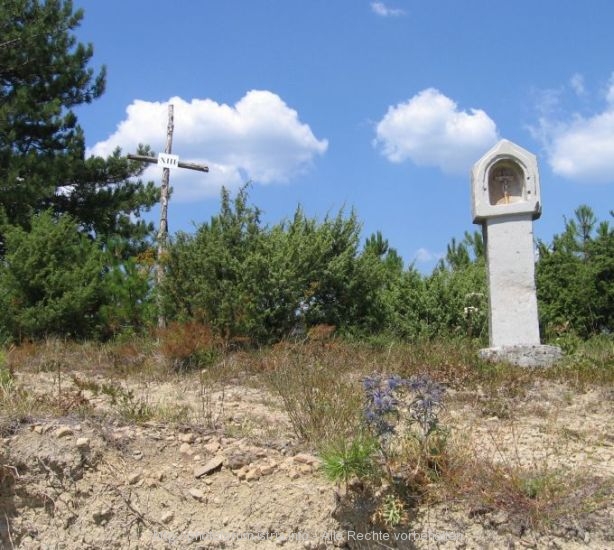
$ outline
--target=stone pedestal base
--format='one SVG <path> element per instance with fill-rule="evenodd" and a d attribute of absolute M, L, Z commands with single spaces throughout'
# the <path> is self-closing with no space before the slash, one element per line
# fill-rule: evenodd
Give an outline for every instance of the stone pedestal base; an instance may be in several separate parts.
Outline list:
<path fill-rule="evenodd" d="M 552 365 L 562 357 L 562 351 L 558 346 L 542 345 L 511 345 L 509 346 L 503 346 L 486 348 L 479 350 L 479 356 L 484 359 L 490 362 L 503 362 L 522 367 L 547 367 Z"/>

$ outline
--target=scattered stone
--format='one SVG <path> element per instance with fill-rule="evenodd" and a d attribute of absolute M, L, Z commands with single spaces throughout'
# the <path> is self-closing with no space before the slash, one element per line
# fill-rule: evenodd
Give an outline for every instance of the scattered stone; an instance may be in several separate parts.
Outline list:
<path fill-rule="evenodd" d="M 277 467 L 277 463 L 275 462 L 271 462 L 271 463 L 261 466 L 260 467 L 260 471 L 262 476 L 270 475 L 274 472 Z"/>
<path fill-rule="evenodd" d="M 224 461 L 223 457 L 217 457 L 211 458 L 204 466 L 198 467 L 194 469 L 194 476 L 197 478 L 207 475 L 211 474 L 219 470 L 222 466 Z"/>
<path fill-rule="evenodd" d="M 261 472 L 259 467 L 255 467 L 250 469 L 249 469 L 245 475 L 245 480 L 249 482 L 250 481 L 257 481 L 259 480 L 261 476 Z"/>
<path fill-rule="evenodd" d="M 239 451 L 234 453 L 227 458 L 225 463 L 227 468 L 231 470 L 237 470 L 252 463 L 255 460 L 255 456 L 251 453 L 247 451 Z"/>
<path fill-rule="evenodd" d="M 127 479 L 129 485 L 134 485 L 140 481 L 142 477 L 142 471 L 140 470 L 130 474 Z"/>
<path fill-rule="evenodd" d="M 82 437 L 77 439 L 76 443 L 76 447 L 82 451 L 88 451 L 90 447 L 90 439 L 86 437 Z"/>
<path fill-rule="evenodd" d="M 192 487 L 189 491 L 190 496 L 191 496 L 196 500 L 200 502 L 206 501 L 206 497 L 204 493 L 198 489 Z"/>
<path fill-rule="evenodd" d="M 111 507 L 105 506 L 94 512 L 92 516 L 95 523 L 99 525 L 103 524 L 109 521 L 113 515 L 113 511 Z"/>
<path fill-rule="evenodd" d="M 190 456 L 194 455 L 194 451 L 189 443 L 182 443 L 182 444 L 179 449 L 180 453 Z"/>
<path fill-rule="evenodd" d="M 299 453 L 293 457 L 294 462 L 301 463 L 310 464 L 315 460 L 316 460 L 314 456 L 304 453 Z"/>
<path fill-rule="evenodd" d="M 66 426 L 62 426 L 56 430 L 55 435 L 58 438 L 66 437 L 71 436 L 75 433 L 73 431 L 70 427 Z"/>
<path fill-rule="evenodd" d="M 178 438 L 180 442 L 188 443 L 192 443 L 195 441 L 196 437 L 193 433 L 186 433 L 184 434 L 179 434 Z"/>
<path fill-rule="evenodd" d="M 174 512 L 170 511 L 168 511 L 163 514 L 161 518 L 160 518 L 162 523 L 167 524 L 171 523 L 173 521 L 174 517 Z"/>
<path fill-rule="evenodd" d="M 299 470 L 300 474 L 306 475 L 310 474 L 314 471 L 313 470 L 311 466 L 307 464 L 300 464 L 298 467 L 298 472 Z"/>
<path fill-rule="evenodd" d="M 490 523 L 494 526 L 498 526 L 504 524 L 508 522 L 509 518 L 508 514 L 505 511 L 501 510 L 497 512 L 490 518 Z"/>
<path fill-rule="evenodd" d="M 292 469 L 288 471 L 288 477 L 293 480 L 297 479 L 300 477 L 300 473 L 297 471 L 293 469 Z"/>
<path fill-rule="evenodd" d="M 203 448 L 207 453 L 212 454 L 217 452 L 220 448 L 220 443 L 216 441 L 212 441 L 211 443 L 206 443 L 208 444 L 203 445 Z"/>
<path fill-rule="evenodd" d="M 43 434 L 44 430 L 43 426 L 41 425 L 37 425 L 33 427 L 33 431 L 38 434 Z"/>

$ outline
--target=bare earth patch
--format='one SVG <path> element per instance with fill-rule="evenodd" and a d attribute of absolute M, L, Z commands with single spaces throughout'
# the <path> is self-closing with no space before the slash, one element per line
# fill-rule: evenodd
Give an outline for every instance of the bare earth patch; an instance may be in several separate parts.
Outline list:
<path fill-rule="evenodd" d="M 601 388 L 580 393 L 561 383 L 535 382 L 524 396 L 496 399 L 451 391 L 444 423 L 452 428 L 451 440 L 470 453 L 476 466 L 485 463 L 513 471 L 527 470 L 540 474 L 527 484 L 527 498 L 561 472 L 586 478 L 588 490 L 605 491 L 590 510 L 577 510 L 570 504 L 568 517 L 555 517 L 547 529 L 536 530 L 502 507 L 479 505 L 459 493 L 426 502 L 410 512 L 408 527 L 386 530 L 374 522 L 368 498 L 362 499 L 359 488 L 351 500 L 321 475 L 319 457 L 297 439 L 279 398 L 261 388 L 240 382 L 204 386 L 194 374 L 152 383 L 131 382 L 132 399 L 113 403 L 109 395 L 82 390 L 89 408 L 87 414 L 70 411 L 64 416 L 31 415 L 17 424 L 3 425 L 0 516 L 1 547 L 31 549 L 166 548 L 261 548 L 316 549 L 335 548 L 614 548 L 614 510 L 611 491 L 614 471 L 613 397 Z M 17 373 L 17 382 L 34 394 L 58 392 L 56 375 L 49 372 Z M 146 403 L 152 419 L 132 422 L 109 413 L 135 402 Z M 64 374 L 66 388 L 71 377 Z"/>

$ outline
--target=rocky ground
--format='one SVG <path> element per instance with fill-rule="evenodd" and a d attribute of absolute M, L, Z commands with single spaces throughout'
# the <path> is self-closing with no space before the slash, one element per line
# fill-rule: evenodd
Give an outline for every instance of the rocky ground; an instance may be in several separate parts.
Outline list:
<path fill-rule="evenodd" d="M 436 500 L 410 512 L 408 527 L 386 530 L 375 524 L 368 499 L 355 490 L 351 499 L 321 475 L 319 458 L 295 437 L 279 399 L 265 390 L 237 381 L 203 391 L 196 378 L 186 376 L 157 383 L 135 384 L 132 390 L 174 420 L 165 422 L 161 413 L 155 419 L 138 424 L 106 413 L 119 406 L 106 395 L 83 389 L 89 413 L 50 417 L 33 414 L 19 423 L 3 426 L 0 525 L 2 548 L 44 549 L 161 548 L 278 548 L 299 549 L 356 548 L 614 548 L 614 506 L 606 499 L 584 514 L 573 511 L 546 531 L 536 532 L 496 507 L 479 507 L 460 498 Z M 497 462 L 590 473 L 591 479 L 606 480 L 614 475 L 614 444 L 612 395 L 599 388 L 580 393 L 565 386 L 540 382 L 521 398 L 492 399 L 473 393 L 451 392 L 445 420 L 457 439 L 481 457 Z M 57 391 L 53 372 L 17 374 L 19 384 L 41 394 Z"/>

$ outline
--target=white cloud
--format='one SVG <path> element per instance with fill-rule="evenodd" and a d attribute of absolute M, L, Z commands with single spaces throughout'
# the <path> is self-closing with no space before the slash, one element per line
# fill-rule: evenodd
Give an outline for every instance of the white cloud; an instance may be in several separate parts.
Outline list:
<path fill-rule="evenodd" d="M 579 96 L 582 96 L 586 94 L 586 90 L 584 81 L 584 77 L 579 73 L 575 73 L 570 79 L 570 85 L 575 94 Z"/>
<path fill-rule="evenodd" d="M 548 117 L 541 117 L 538 128 L 532 128 L 533 135 L 541 140 L 546 150 L 549 163 L 554 173 L 569 179 L 586 183 L 614 183 L 614 78 L 612 78 L 605 93 L 606 105 L 602 112 L 589 116 L 574 115 L 566 121 L 554 120 Z"/>
<path fill-rule="evenodd" d="M 446 173 L 465 173 L 498 139 L 496 124 L 483 110 L 472 109 L 468 112 L 459 110 L 457 104 L 434 88 L 429 88 L 418 93 L 404 103 L 389 107 L 388 111 L 381 121 L 377 124 L 375 145 L 379 147 L 383 155 L 392 162 L 398 163 L 409 160 L 418 165 L 438 167 Z"/>
<path fill-rule="evenodd" d="M 442 253 L 436 253 L 429 250 L 425 248 L 419 248 L 416 252 L 414 257 L 416 262 L 421 263 L 428 263 L 442 259 L 445 255 Z"/>
<path fill-rule="evenodd" d="M 379 16 L 384 17 L 396 17 L 400 16 L 405 15 L 406 12 L 402 9 L 396 8 L 391 8 L 387 6 L 382 2 L 378 1 L 373 1 L 375 2 L 371 2 L 371 8 L 373 12 Z"/>
<path fill-rule="evenodd" d="M 612 74 L 609 81 L 608 88 L 605 95 L 606 95 L 606 100 L 610 108 L 614 108 L 614 74 Z"/>
<path fill-rule="evenodd" d="M 134 151 L 139 143 L 149 144 L 155 151 L 163 151 L 166 135 L 168 104 L 174 104 L 174 120 L 173 151 L 182 160 L 209 164 L 210 173 L 204 174 L 182 169 L 174 170 L 171 176 L 171 184 L 176 191 L 175 197 L 180 200 L 189 200 L 197 197 L 218 194 L 220 186 L 234 187 L 249 180 L 263 184 L 284 183 L 309 169 L 315 157 L 324 153 L 329 145 L 326 139 L 318 140 L 308 125 L 300 121 L 297 112 L 291 108 L 277 95 L 269 91 L 251 90 L 234 105 L 220 104 L 210 99 L 194 99 L 189 102 L 179 97 L 172 98 L 167 102 L 152 102 L 136 100 L 126 109 L 126 117 L 109 138 L 96 144 L 89 150 L 89 154 L 107 156 L 119 145 L 125 153 Z M 160 167 L 151 166 L 144 177 L 159 178 Z"/>

